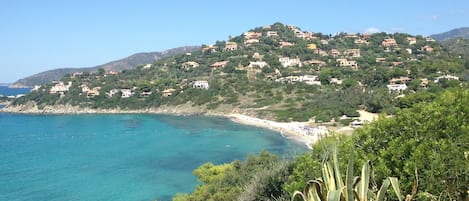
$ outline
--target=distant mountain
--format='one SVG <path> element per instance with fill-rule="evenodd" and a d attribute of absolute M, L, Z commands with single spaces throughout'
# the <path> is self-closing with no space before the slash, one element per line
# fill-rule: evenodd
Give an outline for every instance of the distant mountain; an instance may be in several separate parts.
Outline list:
<path fill-rule="evenodd" d="M 43 72 L 21 79 L 17 81 L 10 86 L 15 87 L 23 87 L 27 86 L 31 87 L 36 85 L 40 85 L 49 83 L 54 80 L 60 80 L 64 75 L 69 74 L 76 72 L 95 72 L 99 69 L 102 68 L 108 71 L 120 71 L 135 68 L 139 65 L 151 63 L 163 58 L 194 51 L 200 50 L 201 46 L 185 46 L 164 51 L 160 52 L 138 53 L 122 59 L 114 61 L 101 65 L 93 67 L 77 68 L 61 68 L 47 71 Z"/>
<path fill-rule="evenodd" d="M 430 37 L 442 42 L 445 41 L 457 38 L 469 39 L 469 27 L 464 27 L 462 28 L 454 29 L 450 31 L 438 34 L 432 35 Z"/>

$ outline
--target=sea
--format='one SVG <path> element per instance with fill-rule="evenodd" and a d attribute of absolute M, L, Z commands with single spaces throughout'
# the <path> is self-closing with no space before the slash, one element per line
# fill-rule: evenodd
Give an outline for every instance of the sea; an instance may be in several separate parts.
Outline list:
<path fill-rule="evenodd" d="M 281 157 L 287 159 L 308 151 L 304 145 L 284 138 L 278 133 L 270 130 L 242 125 L 220 117 L 152 115 L 148 114 L 44 115 L 31 115 L 0 113 L 0 201 L 13 201 L 46 200 L 50 201 L 77 200 L 115 200 L 119 201 L 170 200 L 177 192 L 190 194 L 199 183 L 191 171 L 209 161 L 215 164 L 229 163 L 234 160 L 245 160 L 248 154 L 257 154 L 264 150 L 277 154 Z"/>
<path fill-rule="evenodd" d="M 31 91 L 32 88 L 10 88 L 7 86 L 0 86 L 0 95 L 7 96 L 15 96 L 21 94 L 25 94 Z"/>

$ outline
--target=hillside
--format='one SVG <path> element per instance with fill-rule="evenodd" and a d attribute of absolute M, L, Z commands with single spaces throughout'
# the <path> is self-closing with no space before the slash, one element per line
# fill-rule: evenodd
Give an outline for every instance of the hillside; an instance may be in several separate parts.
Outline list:
<path fill-rule="evenodd" d="M 442 42 L 445 41 L 458 38 L 469 39 L 469 27 L 465 27 L 461 28 L 455 29 L 443 33 L 432 35 L 430 37 Z"/>
<path fill-rule="evenodd" d="M 47 84 L 54 80 L 60 80 L 64 75 L 69 74 L 76 72 L 97 72 L 100 67 L 108 71 L 120 71 L 134 68 L 139 65 L 153 63 L 159 59 L 180 54 L 193 51 L 200 50 L 200 46 L 185 46 L 164 51 L 160 52 L 138 53 L 122 59 L 114 61 L 94 67 L 76 68 L 62 68 L 50 70 L 36 74 L 30 76 L 19 80 L 12 84 L 13 87 L 22 87 L 27 86 L 31 87 L 37 85 Z"/>
<path fill-rule="evenodd" d="M 440 43 L 429 38 L 402 33 L 388 34 L 384 33 L 368 34 L 342 33 L 332 36 L 304 31 L 297 27 L 276 23 L 272 25 L 252 29 L 227 41 L 217 41 L 212 45 L 203 45 L 201 50 L 186 54 L 181 54 L 159 60 L 150 65 L 115 73 L 104 69 L 94 73 L 73 74 L 64 78 L 59 82 L 45 85 L 24 97 L 17 99 L 10 108 L 25 111 L 24 105 L 28 105 L 41 111 L 48 106 L 68 106 L 97 109 L 150 111 L 161 108 L 183 108 L 182 113 L 218 112 L 223 113 L 238 112 L 269 119 L 284 121 L 305 121 L 328 122 L 333 121 L 348 124 L 352 118 L 359 116 L 357 110 L 393 114 L 401 108 L 409 107 L 415 102 L 434 98 L 436 93 L 444 89 L 462 86 L 467 88 L 468 69 L 464 60 L 444 47 Z"/>

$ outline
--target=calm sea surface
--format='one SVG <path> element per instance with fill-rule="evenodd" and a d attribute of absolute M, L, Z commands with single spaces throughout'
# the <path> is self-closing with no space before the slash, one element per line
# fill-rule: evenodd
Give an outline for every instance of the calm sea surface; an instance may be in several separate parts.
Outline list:
<path fill-rule="evenodd" d="M 15 96 L 19 94 L 25 94 L 31 91 L 31 88 L 10 88 L 6 86 L 0 86 L 0 95 L 9 96 Z"/>
<path fill-rule="evenodd" d="M 190 117 L 178 116 L 152 115 L 24 115 L 0 113 L 0 201 L 31 200 L 121 200 L 125 201 L 140 200 L 169 200 L 177 192 L 191 192 L 197 184 L 196 178 L 191 171 L 209 160 L 217 164 L 229 162 L 235 159 L 244 159 L 248 153 L 258 153 L 264 149 L 286 157 L 306 151 L 303 146 L 287 140 L 272 131 L 237 124 L 222 118 L 194 116 Z"/>

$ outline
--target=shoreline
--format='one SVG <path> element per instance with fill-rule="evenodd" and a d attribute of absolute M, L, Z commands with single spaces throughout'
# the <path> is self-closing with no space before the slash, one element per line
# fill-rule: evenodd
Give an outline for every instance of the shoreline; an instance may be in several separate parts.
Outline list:
<path fill-rule="evenodd" d="M 10 105 L 0 108 L 0 112 L 6 113 L 21 114 L 50 115 L 73 115 L 96 114 L 152 114 L 175 115 L 199 115 L 221 117 L 228 119 L 236 123 L 272 130 L 277 132 L 285 138 L 289 140 L 293 140 L 302 144 L 311 150 L 311 145 L 315 143 L 323 136 L 328 134 L 327 128 L 323 126 L 313 128 L 308 126 L 306 122 L 278 122 L 270 120 L 258 118 L 244 114 L 236 110 L 231 110 L 225 111 L 221 110 L 213 111 L 208 111 L 204 108 L 198 107 L 194 107 L 188 104 L 171 107 L 167 106 L 163 106 L 156 108 L 150 108 L 135 110 L 124 110 L 119 108 L 113 109 L 103 109 L 81 108 L 77 106 L 64 105 L 58 106 L 47 106 L 41 109 L 37 108 L 36 104 L 28 103 L 27 104 L 13 107 Z"/>

